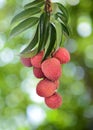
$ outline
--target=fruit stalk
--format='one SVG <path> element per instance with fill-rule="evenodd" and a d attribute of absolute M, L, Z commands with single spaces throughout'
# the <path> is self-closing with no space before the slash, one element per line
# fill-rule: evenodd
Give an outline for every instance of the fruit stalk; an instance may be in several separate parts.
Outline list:
<path fill-rule="evenodd" d="M 51 1 L 52 0 L 46 0 L 45 3 L 45 12 L 50 14 L 52 12 Z"/>

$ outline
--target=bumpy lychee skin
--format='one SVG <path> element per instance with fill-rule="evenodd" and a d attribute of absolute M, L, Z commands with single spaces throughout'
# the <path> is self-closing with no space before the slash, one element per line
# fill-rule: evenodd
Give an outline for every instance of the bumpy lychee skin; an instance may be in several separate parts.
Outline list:
<path fill-rule="evenodd" d="M 33 71 L 33 72 L 36 78 L 44 78 L 45 77 L 41 69 L 42 68 L 35 68 L 34 66 Z"/>
<path fill-rule="evenodd" d="M 44 51 L 39 52 L 38 54 L 31 58 L 31 62 L 34 67 L 39 68 L 41 67 L 41 63 L 44 53 Z"/>
<path fill-rule="evenodd" d="M 23 65 L 27 67 L 31 67 L 32 66 L 31 62 L 31 58 L 27 58 L 21 57 L 20 60 Z"/>
<path fill-rule="evenodd" d="M 54 93 L 52 96 L 48 97 L 45 98 L 45 102 L 48 107 L 52 109 L 56 109 L 60 107 L 62 104 L 62 98 L 58 93 Z"/>
<path fill-rule="evenodd" d="M 59 87 L 59 80 L 55 80 L 57 81 L 54 81 L 56 86 L 56 89 L 60 88 Z"/>
<path fill-rule="evenodd" d="M 54 53 L 53 57 L 57 58 L 60 62 L 61 64 L 65 64 L 69 62 L 70 60 L 70 54 L 66 48 L 60 48 Z"/>
<path fill-rule="evenodd" d="M 55 82 L 53 82 L 47 79 L 44 79 L 42 80 L 37 84 L 36 91 L 37 94 L 42 97 L 48 97 L 54 94 L 56 89 L 56 85 Z"/>
<path fill-rule="evenodd" d="M 61 66 L 59 61 L 55 58 L 52 58 L 48 59 L 44 61 L 43 62 L 41 65 L 41 67 L 42 71 L 47 78 L 53 81 L 57 80 L 61 75 Z"/>

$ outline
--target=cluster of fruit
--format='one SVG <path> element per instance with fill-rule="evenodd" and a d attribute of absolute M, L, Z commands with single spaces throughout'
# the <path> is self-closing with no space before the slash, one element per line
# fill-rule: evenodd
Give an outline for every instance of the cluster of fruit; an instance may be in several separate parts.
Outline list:
<path fill-rule="evenodd" d="M 35 77 L 40 78 L 44 78 L 37 84 L 36 91 L 36 92 L 39 96 L 44 97 L 46 105 L 51 108 L 54 109 L 55 109 L 61 106 L 62 102 L 62 97 L 57 92 L 57 90 L 59 86 L 59 79 L 61 75 L 62 71 L 61 66 L 61 64 L 65 64 L 70 61 L 70 55 L 67 49 L 65 48 L 60 48 L 55 52 L 54 52 L 52 56 L 47 58 L 48 59 L 42 60 L 44 55 L 44 51 L 39 52 L 38 54 L 30 58 L 27 58 L 21 57 L 21 61 L 25 66 L 29 67 L 33 66 L 33 72 L 35 76 Z"/>

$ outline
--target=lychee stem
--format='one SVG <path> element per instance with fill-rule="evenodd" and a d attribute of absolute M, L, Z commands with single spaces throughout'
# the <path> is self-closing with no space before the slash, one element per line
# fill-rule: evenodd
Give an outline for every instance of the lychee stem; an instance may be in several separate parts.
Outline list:
<path fill-rule="evenodd" d="M 51 1 L 52 0 L 46 0 L 45 3 L 45 12 L 50 14 L 52 12 Z"/>

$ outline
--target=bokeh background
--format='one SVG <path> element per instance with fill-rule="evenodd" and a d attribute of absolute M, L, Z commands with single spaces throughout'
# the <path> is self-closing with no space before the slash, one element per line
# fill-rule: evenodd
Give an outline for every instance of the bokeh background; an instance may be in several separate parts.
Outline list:
<path fill-rule="evenodd" d="M 35 91 L 36 85 L 39 81 L 33 75 L 32 68 L 27 68 L 23 66 L 20 62 L 19 53 L 22 48 L 27 45 L 35 30 L 35 28 L 33 28 L 13 39 L 9 39 L 10 26 L 10 22 L 13 16 L 22 10 L 24 4 L 32 0 L 0 0 L 0 130 L 93 130 L 93 0 L 60 0 L 58 1 L 62 3 L 66 6 L 69 12 L 70 16 L 69 23 L 71 30 L 71 34 L 69 39 L 65 41 L 64 46 L 70 51 L 71 55 L 71 61 L 67 64 L 62 66 L 63 72 L 62 76 L 60 79 L 60 87 L 58 91 L 63 97 L 63 106 L 56 110 L 49 109 L 44 103 L 43 100 L 44 99 L 37 96 Z M 59 0 L 54 0 L 55 2 Z"/>

